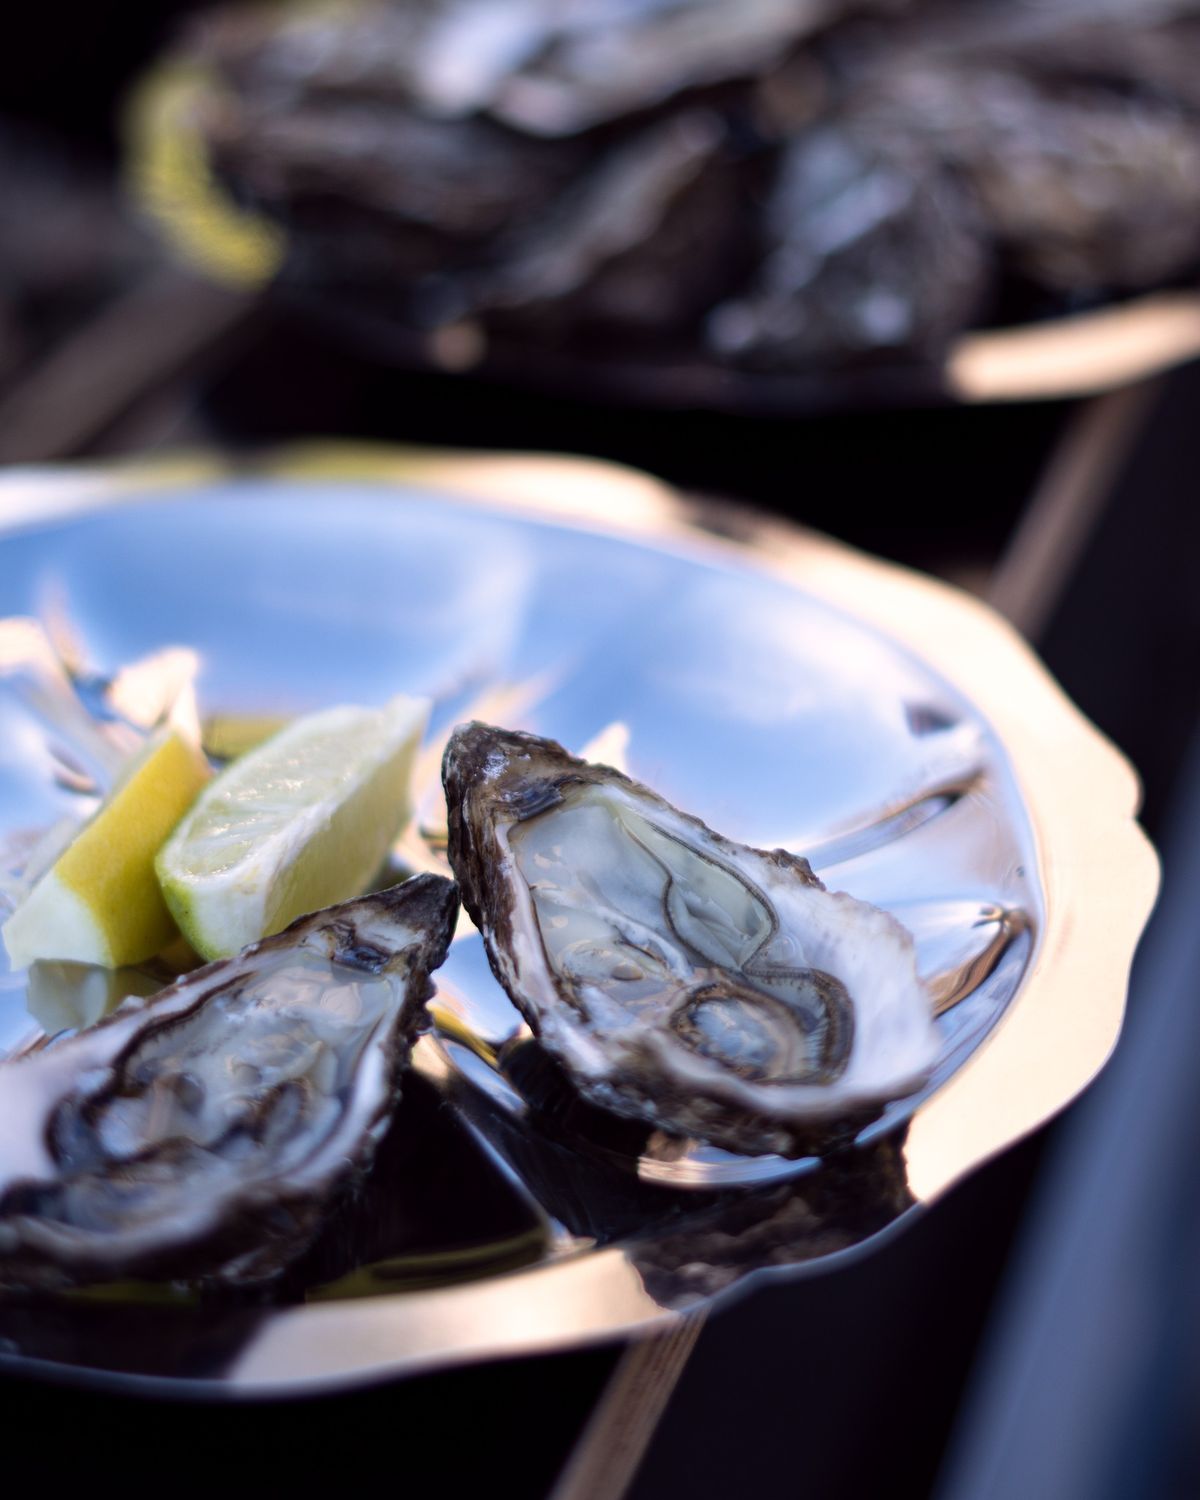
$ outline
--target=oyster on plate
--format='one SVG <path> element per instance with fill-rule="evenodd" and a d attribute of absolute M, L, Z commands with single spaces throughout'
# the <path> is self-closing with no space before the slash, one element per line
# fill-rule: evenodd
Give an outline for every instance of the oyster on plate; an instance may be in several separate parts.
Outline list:
<path fill-rule="evenodd" d="M 399 1078 L 430 991 L 429 974 L 443 962 L 459 907 L 453 883 L 435 876 L 419 876 L 401 885 L 310 915 L 240 953 L 187 974 L 149 1001 L 129 1001 L 99 1025 L 0 1067 L 0 1285 L 47 1286 L 131 1277 L 259 1280 L 280 1269 L 313 1239 L 335 1194 L 356 1169 L 366 1169 L 390 1118 Z"/>
<path fill-rule="evenodd" d="M 877 1114 L 883 1104 L 919 1088 L 938 1052 L 930 1000 L 918 979 L 912 938 L 893 917 L 844 893 L 827 892 L 804 859 L 783 850 L 763 851 L 734 843 L 615 770 L 576 759 L 553 741 L 473 723 L 457 730 L 447 746 L 443 770 L 449 816 L 449 856 L 467 909 L 483 934 L 493 971 L 545 1046 L 590 1101 L 666 1130 L 746 1153 L 807 1151 L 815 1134 Z"/>

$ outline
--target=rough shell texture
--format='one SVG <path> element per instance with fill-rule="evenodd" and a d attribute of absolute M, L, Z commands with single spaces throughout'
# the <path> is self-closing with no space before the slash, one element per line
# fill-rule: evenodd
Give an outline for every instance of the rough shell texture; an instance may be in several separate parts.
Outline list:
<path fill-rule="evenodd" d="M 456 731 L 447 748 L 443 771 L 449 809 L 450 857 L 467 909 L 483 934 L 493 970 L 548 1051 L 564 1064 L 581 1093 L 597 1104 L 663 1128 L 745 1152 L 808 1150 L 816 1122 L 832 1123 L 868 1114 L 919 1087 L 937 1053 L 929 999 L 918 982 L 912 938 L 891 916 L 845 894 L 827 892 L 805 860 L 783 850 L 761 851 L 732 842 L 614 770 L 575 759 L 552 741 L 472 723 Z"/>
<path fill-rule="evenodd" d="M 254 1281 L 271 1275 L 307 1247 L 337 1191 L 354 1171 L 368 1166 L 396 1099 L 398 1078 L 429 993 L 429 974 L 444 960 L 459 906 L 452 882 L 422 875 L 405 884 L 302 918 L 282 933 L 185 976 L 149 1001 L 129 1001 L 104 1023 L 0 1069 L 0 1284 L 35 1286 L 135 1277 Z"/>
<path fill-rule="evenodd" d="M 346 332 L 401 361 L 440 364 L 674 404 L 836 400 L 837 391 L 805 396 L 812 371 L 836 363 L 856 372 L 844 394 L 917 386 L 943 363 L 962 331 L 1043 318 L 1167 280 L 1194 279 L 1200 238 L 1200 0 L 972 0 L 519 0 L 378 0 L 370 5 L 229 7 L 206 13 L 188 54 L 204 79 L 195 120 L 219 180 L 283 230 L 289 246 L 280 281 L 305 299 L 321 296 Z"/>

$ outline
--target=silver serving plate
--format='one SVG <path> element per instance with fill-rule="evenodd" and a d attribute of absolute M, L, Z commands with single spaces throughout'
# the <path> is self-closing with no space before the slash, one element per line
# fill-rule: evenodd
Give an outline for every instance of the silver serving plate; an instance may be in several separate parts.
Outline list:
<path fill-rule="evenodd" d="M 200 707 L 227 722 L 411 692 L 435 699 L 417 826 L 398 852 L 410 867 L 443 868 L 437 749 L 454 723 L 472 715 L 549 735 L 628 771 L 736 840 L 805 852 L 826 882 L 892 910 L 913 930 L 944 1038 L 938 1067 L 920 1096 L 893 1105 L 834 1158 L 747 1158 L 653 1134 L 584 1106 L 536 1044 L 489 972 L 478 935 L 465 922 L 446 965 L 397 1119 L 365 1191 L 342 1209 L 315 1250 L 269 1297 L 198 1301 L 184 1290 L 131 1286 L 55 1298 L 0 1297 L 0 1366 L 206 1394 L 273 1395 L 649 1330 L 755 1283 L 818 1273 L 879 1243 L 969 1171 L 1062 1109 L 1099 1070 L 1119 1034 L 1130 959 L 1157 890 L 1157 860 L 1134 820 L 1138 788 L 1128 764 L 1072 707 L 1014 632 L 988 608 L 950 588 L 736 508 L 692 504 L 643 476 L 580 460 L 327 448 L 286 453 L 236 472 L 208 460 L 81 470 L 11 471 L 0 483 L 0 616 L 36 616 L 72 663 L 77 703 L 99 713 L 110 673 L 168 645 L 198 652 Z M 78 799 L 43 713 L 0 656 L 0 839 L 53 822 Z M 63 993 L 96 995 L 99 972 L 0 976 L 0 1056 L 9 1058 L 64 1024 Z"/>

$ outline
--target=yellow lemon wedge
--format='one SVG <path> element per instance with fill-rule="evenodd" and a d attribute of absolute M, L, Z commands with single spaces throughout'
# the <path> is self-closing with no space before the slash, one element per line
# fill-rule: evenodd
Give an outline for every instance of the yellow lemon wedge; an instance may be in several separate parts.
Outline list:
<path fill-rule="evenodd" d="M 155 865 L 167 904 L 186 939 L 205 958 L 228 957 L 262 937 L 280 931 L 298 916 L 361 894 L 381 866 L 389 848 L 411 815 L 410 781 L 413 761 L 428 718 L 429 701 L 399 696 L 381 708 L 336 707 L 303 716 L 245 754 L 212 779 L 160 851 Z"/>
<path fill-rule="evenodd" d="M 151 738 L 92 818 L 84 824 L 48 871 L 38 880 L 1 929 L 12 966 L 22 968 L 42 959 L 71 960 L 114 968 L 143 961 L 159 952 L 176 937 L 176 928 L 165 903 L 155 874 L 154 857 L 210 775 L 206 760 L 177 731 L 167 730 Z"/>

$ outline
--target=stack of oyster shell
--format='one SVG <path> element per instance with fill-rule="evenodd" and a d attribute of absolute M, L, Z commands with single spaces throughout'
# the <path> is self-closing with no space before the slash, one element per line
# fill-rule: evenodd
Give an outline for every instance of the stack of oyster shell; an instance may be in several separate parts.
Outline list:
<path fill-rule="evenodd" d="M 738 0 L 379 0 L 331 8 L 289 6 L 209 15 L 184 51 L 210 77 L 195 122 L 220 177 L 237 199 L 285 228 L 284 284 L 317 293 L 334 310 L 356 305 L 415 337 L 430 359 L 465 365 L 506 349 L 529 361 L 556 350 L 593 361 L 684 362 L 784 373 L 847 362 L 938 360 L 961 329 L 1056 312 L 1195 275 L 1200 250 L 1200 4 L 1180 0 Z"/>

